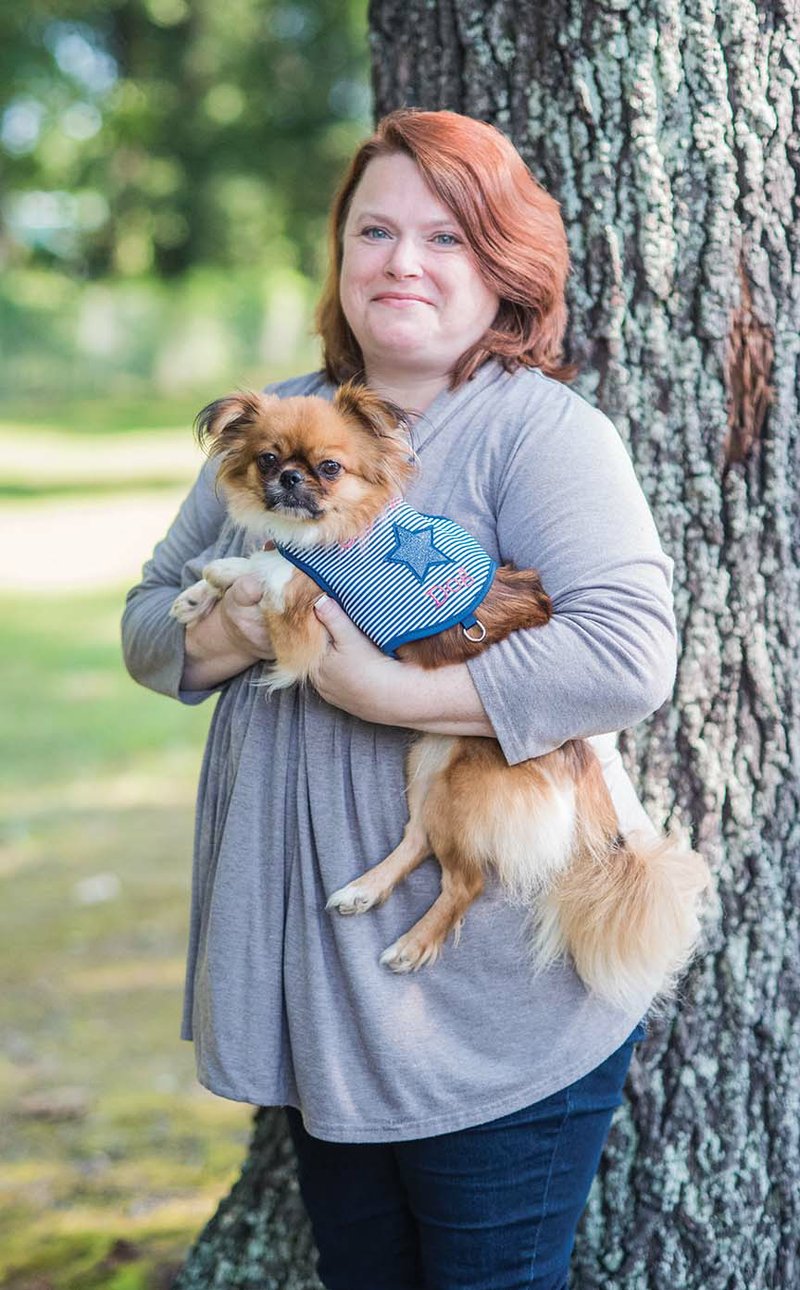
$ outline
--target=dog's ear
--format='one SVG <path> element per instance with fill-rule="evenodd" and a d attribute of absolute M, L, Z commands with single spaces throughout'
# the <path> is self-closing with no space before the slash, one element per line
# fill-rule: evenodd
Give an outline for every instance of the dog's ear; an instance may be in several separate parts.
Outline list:
<path fill-rule="evenodd" d="M 376 453 L 369 454 L 362 466 L 366 477 L 374 483 L 391 487 L 396 494 L 402 495 L 415 470 L 415 456 L 411 441 L 412 418 L 409 412 L 366 387 L 352 380 L 340 386 L 333 398 L 333 408 L 368 431 L 378 441 Z"/>
<path fill-rule="evenodd" d="M 244 390 L 224 397 L 209 404 L 200 411 L 195 420 L 195 429 L 199 442 L 213 455 L 219 454 L 240 441 L 244 432 L 252 426 L 272 404 L 278 402 L 277 396 Z"/>
<path fill-rule="evenodd" d="M 377 437 L 394 437 L 398 430 L 409 432 L 411 425 L 409 414 L 398 405 L 381 397 L 367 387 L 350 380 L 338 388 L 333 400 L 333 405 L 340 413 L 353 419 Z"/>

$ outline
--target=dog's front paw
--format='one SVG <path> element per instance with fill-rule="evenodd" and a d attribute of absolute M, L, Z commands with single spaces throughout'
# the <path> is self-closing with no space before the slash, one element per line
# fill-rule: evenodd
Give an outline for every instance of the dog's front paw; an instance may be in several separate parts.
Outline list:
<path fill-rule="evenodd" d="M 183 591 L 175 600 L 170 609 L 170 615 L 179 622 L 185 625 L 198 621 L 206 616 L 211 610 L 219 599 L 221 593 L 209 584 L 204 578 L 197 582 Z"/>

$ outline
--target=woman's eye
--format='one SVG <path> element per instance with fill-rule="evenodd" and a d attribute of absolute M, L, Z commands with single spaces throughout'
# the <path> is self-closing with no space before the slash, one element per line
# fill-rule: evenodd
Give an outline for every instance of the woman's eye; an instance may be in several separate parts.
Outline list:
<path fill-rule="evenodd" d="M 378 226 L 368 226 L 361 230 L 363 236 L 370 240 L 380 240 L 389 236 L 387 230 Z"/>
<path fill-rule="evenodd" d="M 439 233 L 434 236 L 434 240 L 438 242 L 439 245 L 448 246 L 460 245 L 460 239 L 455 234 L 449 233 Z"/>
<path fill-rule="evenodd" d="M 260 470 L 267 471 L 274 467 L 278 459 L 274 453 L 266 452 L 258 455 L 256 459 L 257 464 Z"/>
<path fill-rule="evenodd" d="M 332 479 L 336 477 L 341 472 L 342 468 L 341 464 L 332 460 L 321 462 L 318 468 L 319 472 L 327 478 Z"/>

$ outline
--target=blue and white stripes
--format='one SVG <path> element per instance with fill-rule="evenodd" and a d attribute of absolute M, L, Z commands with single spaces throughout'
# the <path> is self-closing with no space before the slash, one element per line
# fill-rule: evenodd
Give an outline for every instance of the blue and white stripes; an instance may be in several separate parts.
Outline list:
<path fill-rule="evenodd" d="M 278 550 L 340 603 L 359 628 L 385 652 L 392 655 L 401 644 L 436 634 L 459 622 L 468 627 L 475 623 L 474 611 L 487 594 L 497 566 L 472 535 L 455 522 L 443 517 L 421 514 L 398 498 L 377 518 L 369 529 L 349 542 L 321 548 L 306 548 L 278 542 Z"/>

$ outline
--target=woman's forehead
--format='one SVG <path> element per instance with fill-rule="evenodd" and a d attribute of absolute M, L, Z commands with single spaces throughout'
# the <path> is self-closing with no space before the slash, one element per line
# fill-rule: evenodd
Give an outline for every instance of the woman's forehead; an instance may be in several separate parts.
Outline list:
<path fill-rule="evenodd" d="M 440 200 L 428 184 L 414 160 L 405 154 L 397 153 L 374 158 L 368 163 L 352 197 L 349 214 L 364 218 L 388 221 L 402 212 L 404 217 L 413 214 L 416 222 L 423 226 L 448 221 L 455 222 L 456 216 Z"/>

